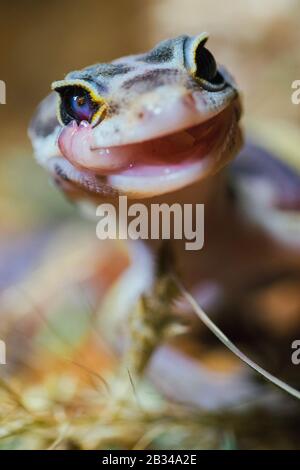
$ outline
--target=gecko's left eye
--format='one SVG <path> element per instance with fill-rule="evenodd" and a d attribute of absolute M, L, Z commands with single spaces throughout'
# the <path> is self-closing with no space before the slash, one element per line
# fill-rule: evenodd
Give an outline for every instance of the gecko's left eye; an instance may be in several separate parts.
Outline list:
<path fill-rule="evenodd" d="M 185 59 L 187 67 L 192 76 L 199 81 L 202 87 L 211 91 L 217 91 L 223 88 L 226 84 L 224 78 L 218 70 L 218 67 L 215 59 L 212 53 L 205 47 L 208 37 L 206 33 L 204 33 L 193 38 L 189 38 L 185 44 Z"/>
<path fill-rule="evenodd" d="M 195 66 L 196 64 L 195 76 L 200 79 L 208 81 L 213 81 L 217 74 L 217 65 L 214 57 L 210 51 L 204 47 L 201 46 L 196 49 L 195 54 Z"/>
<path fill-rule="evenodd" d="M 93 101 L 88 91 L 83 88 L 74 86 L 75 87 L 66 87 L 61 93 L 61 116 L 64 123 L 66 124 L 72 120 L 76 120 L 77 124 L 83 121 L 87 121 L 91 123 L 93 117 L 99 109 L 99 105 L 97 102 Z"/>
<path fill-rule="evenodd" d="M 217 64 L 215 59 L 212 53 L 200 42 L 194 53 L 194 61 L 195 65 L 194 70 L 194 77 L 200 80 L 202 87 L 211 91 L 217 91 L 221 89 L 225 86 L 225 82 L 223 77 L 218 70 Z"/>

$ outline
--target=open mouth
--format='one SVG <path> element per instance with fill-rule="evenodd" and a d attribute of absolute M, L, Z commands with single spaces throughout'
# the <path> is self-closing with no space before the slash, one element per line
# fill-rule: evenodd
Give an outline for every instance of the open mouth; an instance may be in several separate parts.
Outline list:
<path fill-rule="evenodd" d="M 58 175 L 92 192 L 100 193 L 104 182 L 118 192 L 134 196 L 143 197 L 170 192 L 200 179 L 208 174 L 213 173 L 227 162 L 235 152 L 233 141 L 236 145 L 240 144 L 236 104 L 232 102 L 230 106 L 205 122 L 165 136 L 137 143 L 111 147 L 98 147 L 94 144 L 92 127 L 85 121 L 78 124 L 74 121 L 64 128 L 59 137 L 59 147 L 65 159 L 59 158 L 52 158 L 49 164 Z"/>

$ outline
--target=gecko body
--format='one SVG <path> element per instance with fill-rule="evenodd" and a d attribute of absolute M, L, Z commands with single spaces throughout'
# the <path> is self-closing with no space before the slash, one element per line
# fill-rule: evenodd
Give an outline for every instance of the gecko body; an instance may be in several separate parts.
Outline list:
<path fill-rule="evenodd" d="M 239 123 L 242 109 L 238 89 L 233 79 L 223 66 L 219 65 L 206 46 L 207 33 L 191 37 L 185 35 L 164 41 L 146 53 L 121 58 L 105 64 L 101 63 L 70 73 L 63 79 L 52 83 L 53 91 L 40 105 L 30 127 L 30 135 L 37 160 L 51 175 L 61 190 L 71 199 L 81 205 L 88 201 L 97 204 L 104 201 L 110 201 L 115 204 L 118 196 L 127 196 L 129 202 L 142 202 L 148 207 L 155 203 L 205 204 L 205 244 L 202 250 L 189 252 L 184 248 L 185 240 L 170 240 L 180 278 L 209 312 L 218 312 L 251 290 L 254 282 L 267 282 L 275 273 L 298 272 L 300 265 L 297 243 L 283 243 L 267 222 L 277 209 L 284 209 L 285 213 L 300 206 L 299 177 L 262 150 L 250 145 L 246 146 L 229 172 L 225 167 L 241 151 L 243 140 Z M 193 404 L 214 404 L 214 398 L 205 392 L 205 378 L 201 369 L 190 354 L 174 345 L 161 347 L 154 355 L 151 374 L 168 395 Z M 116 316 L 118 328 L 122 330 L 127 326 L 126 318 L 142 294 L 150 293 L 156 277 L 156 266 L 161 240 L 149 240 L 144 243 L 131 242 L 129 248 L 133 263 L 119 282 L 118 296 L 111 296 L 107 309 Z M 225 382 L 221 402 L 227 403 L 244 394 L 243 385 L 235 388 Z M 191 324 L 191 342 L 197 343 L 197 322 L 186 312 Z M 204 394 L 198 393 L 200 384 Z"/>

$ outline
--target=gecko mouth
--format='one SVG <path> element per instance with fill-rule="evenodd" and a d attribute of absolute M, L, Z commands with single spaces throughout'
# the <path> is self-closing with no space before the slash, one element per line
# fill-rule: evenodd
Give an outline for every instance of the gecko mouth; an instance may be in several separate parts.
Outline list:
<path fill-rule="evenodd" d="M 239 114 L 239 105 L 236 101 L 212 118 L 198 125 L 161 137 L 138 143 L 109 147 L 98 147 L 94 145 L 92 128 L 85 120 L 79 124 L 73 121 L 62 130 L 58 142 L 60 150 L 65 159 L 60 157 L 51 158 L 48 164 L 56 175 L 92 193 L 103 193 L 103 187 L 111 187 L 113 192 L 126 194 L 133 197 L 145 197 L 173 191 L 215 172 L 233 157 L 241 144 L 241 135 L 238 124 Z"/>

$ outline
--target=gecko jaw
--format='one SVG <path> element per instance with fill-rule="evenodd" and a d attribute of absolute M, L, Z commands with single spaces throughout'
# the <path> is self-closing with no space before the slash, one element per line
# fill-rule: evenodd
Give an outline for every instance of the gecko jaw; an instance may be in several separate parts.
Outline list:
<path fill-rule="evenodd" d="M 239 146 L 241 141 L 235 103 L 232 103 L 228 108 L 201 124 L 161 137 L 138 143 L 108 147 L 99 147 L 95 145 L 92 127 L 84 121 L 78 125 L 73 121 L 61 131 L 58 141 L 59 147 L 68 164 L 63 165 L 58 157 L 56 165 L 63 167 L 68 179 L 81 186 L 85 179 L 89 180 L 93 179 L 93 188 L 97 187 L 97 179 L 105 180 L 105 184 L 110 186 L 118 192 L 134 197 L 146 197 L 157 194 L 161 194 L 176 190 L 208 175 L 212 174 L 225 164 L 235 153 L 234 147 Z M 237 144 L 229 150 L 229 142 Z"/>

